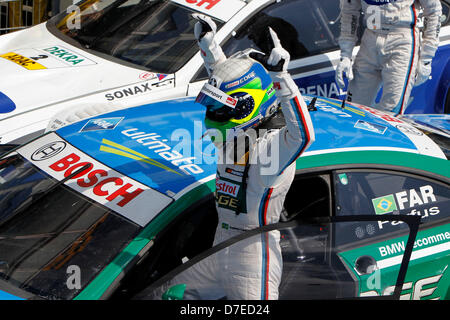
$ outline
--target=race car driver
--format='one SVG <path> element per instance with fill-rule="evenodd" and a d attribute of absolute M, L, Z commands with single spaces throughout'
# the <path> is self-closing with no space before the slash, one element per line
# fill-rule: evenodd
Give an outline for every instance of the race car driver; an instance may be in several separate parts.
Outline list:
<path fill-rule="evenodd" d="M 270 35 L 268 40 L 273 41 L 273 48 L 269 56 L 259 53 L 240 52 L 226 59 L 214 39 L 214 22 L 206 16 L 196 16 L 199 21 L 195 33 L 210 73 L 210 81 L 203 87 L 196 100 L 206 107 L 205 124 L 219 152 L 216 180 L 216 206 L 219 218 L 214 245 L 243 232 L 279 221 L 285 197 L 294 178 L 296 160 L 315 140 L 314 131 L 308 109 L 296 85 L 286 70 L 290 57 L 288 52 L 282 48 L 276 33 L 271 29 L 267 30 Z M 282 270 L 282 258 L 279 243 L 280 235 L 277 230 L 242 241 L 202 261 L 178 276 L 171 284 L 187 284 L 183 299 L 218 299 L 222 298 L 242 300 L 277 299 Z M 281 111 L 285 119 L 285 126 L 278 130 L 261 131 L 256 139 L 248 139 L 245 144 L 240 138 L 249 135 L 251 129 L 271 128 L 271 122 Z M 275 166 L 264 167 L 260 157 L 267 154 L 274 155 Z"/>
<path fill-rule="evenodd" d="M 341 35 L 339 39 L 339 43 L 341 50 L 341 60 L 336 71 L 336 81 L 341 89 L 345 89 L 344 73 L 350 81 L 346 100 L 399 114 L 404 114 L 412 88 L 422 84 L 429 79 L 431 72 L 431 63 L 439 44 L 440 19 L 442 8 L 439 0 L 341 0 Z M 365 29 L 361 42 L 360 49 L 355 59 L 352 71 L 352 52 L 357 40 L 358 25 L 361 9 L 364 13 Z M 423 7 L 424 28 L 421 36 L 417 24 L 419 6 Z M 384 87 L 381 99 L 376 106 L 374 103 L 381 85 Z"/>

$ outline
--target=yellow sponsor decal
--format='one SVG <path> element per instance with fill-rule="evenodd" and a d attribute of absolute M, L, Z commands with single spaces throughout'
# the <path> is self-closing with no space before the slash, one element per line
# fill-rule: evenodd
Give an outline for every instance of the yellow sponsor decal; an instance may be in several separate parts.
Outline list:
<path fill-rule="evenodd" d="M 29 70 L 38 70 L 47 69 L 47 68 L 33 60 L 33 59 L 28 58 L 13 52 L 9 52 L 0 56 L 0 57 L 13 62 Z"/>
<path fill-rule="evenodd" d="M 156 166 L 170 172 L 180 175 L 182 174 L 168 167 L 163 164 L 148 157 L 133 150 L 106 139 L 102 139 L 102 144 L 106 144 L 100 146 L 100 151 L 106 152 L 129 158 Z"/>
<path fill-rule="evenodd" d="M 346 110 L 352 112 L 361 116 L 365 116 L 365 115 L 364 111 L 358 110 L 358 109 L 346 106 L 345 105 L 344 110 Z"/>

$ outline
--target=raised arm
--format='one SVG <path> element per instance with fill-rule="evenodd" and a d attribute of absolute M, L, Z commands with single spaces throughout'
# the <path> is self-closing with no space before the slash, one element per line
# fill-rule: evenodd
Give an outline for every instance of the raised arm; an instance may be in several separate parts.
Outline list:
<path fill-rule="evenodd" d="M 307 106 L 295 83 L 287 70 L 290 57 L 289 53 L 282 47 L 279 39 L 275 32 L 269 28 L 270 36 L 273 42 L 273 48 L 269 56 L 264 55 L 257 53 L 251 53 L 250 56 L 263 64 L 270 73 L 276 91 L 276 95 L 281 106 L 286 123 L 286 127 L 280 130 L 279 137 L 279 146 L 277 151 L 275 146 L 271 146 L 272 152 L 279 152 L 277 171 L 278 174 L 282 172 L 291 164 L 314 142 L 315 138 L 314 130 Z"/>
<path fill-rule="evenodd" d="M 207 16 L 200 14 L 193 14 L 192 17 L 198 21 L 194 27 L 194 34 L 196 38 L 201 51 L 201 55 L 204 61 L 207 70 L 209 75 L 211 75 L 212 71 L 216 65 L 226 60 L 226 57 L 221 47 L 216 43 L 215 36 L 217 27 L 213 20 Z"/>

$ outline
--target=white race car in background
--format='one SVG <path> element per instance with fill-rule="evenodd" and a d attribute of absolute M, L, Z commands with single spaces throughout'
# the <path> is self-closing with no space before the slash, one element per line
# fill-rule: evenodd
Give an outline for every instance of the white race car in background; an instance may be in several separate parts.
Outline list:
<path fill-rule="evenodd" d="M 217 38 L 227 55 L 249 47 L 264 50 L 264 28 L 270 25 L 279 35 L 283 45 L 291 54 L 290 72 L 303 93 L 328 97 L 339 97 L 345 94 L 334 84 L 334 70 L 339 58 L 337 39 L 339 35 L 339 1 L 335 0 L 86 0 L 68 8 L 68 10 L 37 26 L 0 37 L 0 144 L 19 144 L 37 136 L 46 129 L 50 130 L 81 119 L 119 109 L 141 105 L 151 102 L 195 95 L 208 77 L 193 34 L 195 22 L 191 13 L 198 12 L 212 16 L 218 27 Z M 436 59 L 443 67 L 433 68 L 433 80 L 412 93 L 412 102 L 408 109 L 412 113 L 444 113 L 446 104 L 450 105 L 448 77 L 450 70 L 447 64 L 450 45 L 449 6 L 446 0 L 442 0 L 444 14 L 442 18 L 441 45 Z M 424 89 L 434 110 L 425 110 L 425 104 L 421 99 Z"/>

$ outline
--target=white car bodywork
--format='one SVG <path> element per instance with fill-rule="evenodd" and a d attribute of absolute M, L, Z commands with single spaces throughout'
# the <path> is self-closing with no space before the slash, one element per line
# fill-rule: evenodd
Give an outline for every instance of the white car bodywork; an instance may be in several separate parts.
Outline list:
<path fill-rule="evenodd" d="M 27 58 L 45 54 L 51 58 L 45 60 L 46 70 L 31 70 L 4 58 L 0 58 L 0 68 L 2 76 L 0 80 L 0 91 L 12 100 L 16 106 L 14 111 L 7 113 L 0 113 L 0 144 L 10 143 L 27 135 L 31 138 L 45 129 L 54 115 L 64 110 L 70 113 L 80 110 L 79 118 L 95 114 L 95 110 L 84 112 L 93 106 L 102 113 L 117 109 L 145 104 L 150 102 L 185 96 L 193 90 L 188 90 L 189 82 L 197 71 L 202 67 L 202 60 L 198 52 L 184 67 L 174 74 L 166 75 L 159 74 L 118 64 L 86 52 L 63 41 L 47 30 L 46 23 L 25 30 L 0 37 L 0 56 L 9 53 L 16 53 Z M 270 1 L 253 1 L 239 14 L 234 14 L 247 4 L 242 0 L 234 0 L 234 6 L 225 5 L 231 0 L 220 0 L 211 12 L 203 8 L 209 3 L 199 6 L 191 0 L 173 0 L 173 1 L 192 9 L 224 19 L 229 19 L 228 23 L 218 34 L 218 39 L 222 39 L 250 12 Z M 82 62 L 74 64 L 52 54 L 47 50 L 53 48 L 63 50 L 77 56 Z M 40 64 L 44 62 L 34 60 Z"/>
<path fill-rule="evenodd" d="M 196 81 L 196 77 L 203 68 L 203 62 L 199 51 L 180 69 L 173 74 L 158 74 L 142 68 L 136 68 L 117 63 L 89 53 L 62 40 L 51 33 L 44 23 L 28 29 L 0 37 L 0 91 L 14 102 L 16 108 L 13 112 L 0 113 L 0 144 L 13 143 L 22 143 L 42 133 L 46 128 L 55 129 L 59 126 L 85 118 L 118 109 L 146 104 L 152 102 L 186 96 L 196 95 L 203 84 L 204 80 Z M 225 23 L 217 33 L 217 41 L 223 44 L 255 13 L 268 5 L 283 0 L 169 0 L 190 10 L 207 14 Z M 333 71 L 339 59 L 339 50 L 297 59 L 293 59 L 289 66 L 294 79 L 299 79 L 326 72 Z M 302 93 L 330 96 L 335 93 L 339 95 L 344 94 L 333 82 L 329 87 L 313 86 L 300 87 Z M 2 57 L 10 53 L 29 58 L 33 57 L 38 66 L 43 66 L 44 70 L 30 70 L 6 57 Z M 441 32 L 442 44 L 450 44 L 450 27 L 444 27 Z M 38 57 L 44 53 L 48 58 L 43 62 Z M 356 55 L 358 48 L 353 51 Z"/>

